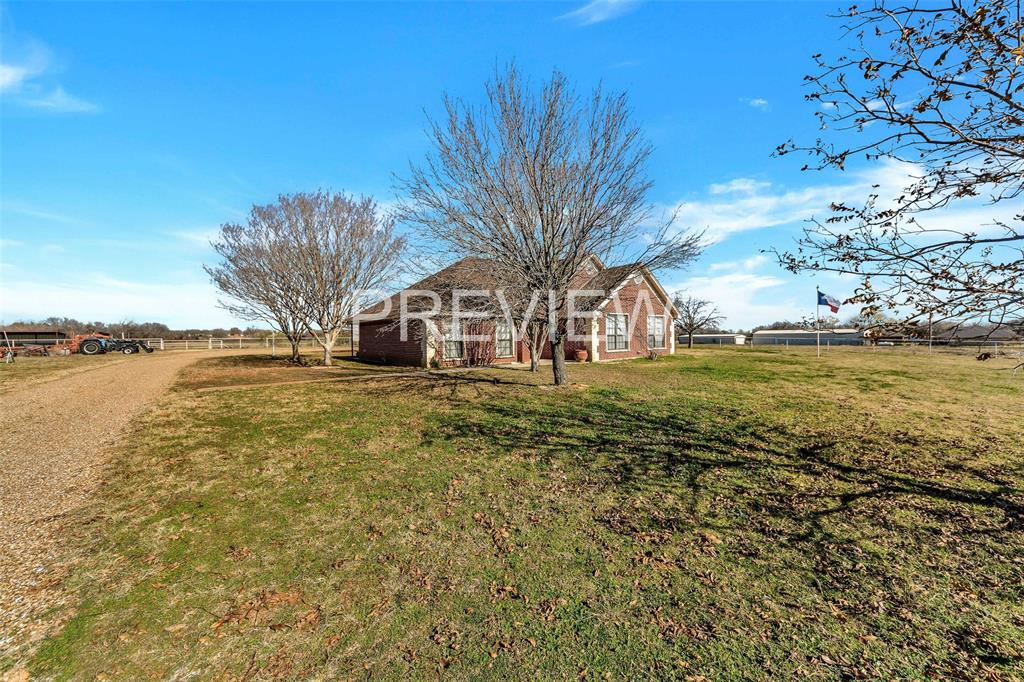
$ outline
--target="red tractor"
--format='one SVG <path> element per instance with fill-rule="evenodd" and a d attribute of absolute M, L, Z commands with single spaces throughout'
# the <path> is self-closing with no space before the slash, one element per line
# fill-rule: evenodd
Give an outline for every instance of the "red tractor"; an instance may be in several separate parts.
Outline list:
<path fill-rule="evenodd" d="M 64 332 L 48 330 L 4 332 L 0 345 L 3 352 L 23 356 L 80 353 L 84 355 L 94 355 L 115 352 L 130 354 L 144 352 L 152 354 L 153 350 L 146 341 L 130 339 L 116 339 L 107 334 L 99 333 L 81 334 L 69 338 Z"/>
<path fill-rule="evenodd" d="M 141 352 L 152 353 L 154 349 L 144 340 L 124 339 L 115 339 L 108 334 L 95 334 L 79 335 L 72 338 L 67 346 L 71 352 L 78 352 L 84 355 L 92 355 L 115 352 L 120 352 L 126 354 L 133 354 Z"/>

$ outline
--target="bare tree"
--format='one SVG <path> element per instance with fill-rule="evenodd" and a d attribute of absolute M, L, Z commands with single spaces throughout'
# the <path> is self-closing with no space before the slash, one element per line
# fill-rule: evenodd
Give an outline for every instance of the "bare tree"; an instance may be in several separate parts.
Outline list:
<path fill-rule="evenodd" d="M 929 226 L 928 212 L 973 197 L 986 197 L 991 204 L 1018 202 L 1024 194 L 1024 33 L 1019 0 L 946 1 L 942 4 L 897 4 L 878 2 L 867 9 L 849 8 L 843 25 L 850 49 L 834 60 L 815 55 L 818 72 L 805 78 L 815 88 L 806 98 L 819 103 L 821 127 L 855 139 L 838 145 L 823 139 L 808 147 L 789 142 L 779 147 L 778 154 L 807 151 L 818 160 L 813 168 L 844 168 L 850 157 L 887 158 L 915 165 L 918 177 L 897 197 L 867 196 L 865 206 L 832 205 L 833 217 L 807 228 L 796 252 L 779 253 L 780 262 L 791 271 L 827 271 L 857 275 L 862 283 L 849 302 L 861 303 L 868 317 L 892 311 L 912 326 L 927 319 L 990 323 L 995 330 L 1024 316 L 1024 213 L 992 217 L 991 225 Z"/>
<path fill-rule="evenodd" d="M 688 348 L 693 348 L 693 335 L 700 330 L 714 328 L 725 319 L 711 301 L 704 300 L 689 296 L 684 296 L 677 293 L 673 302 L 679 313 L 675 326 L 688 337 Z"/>
<path fill-rule="evenodd" d="M 282 221 L 277 205 L 271 204 L 264 206 L 253 206 L 246 223 L 227 223 L 221 226 L 219 236 L 210 244 L 223 261 L 216 266 L 203 266 L 213 282 L 226 298 L 220 301 L 220 306 L 237 317 L 249 320 L 262 320 L 283 333 L 291 345 L 291 360 L 296 363 L 299 359 L 299 344 L 305 329 L 306 310 L 302 287 L 295 266 L 298 256 L 286 223 Z"/>
<path fill-rule="evenodd" d="M 399 210 L 404 220 L 421 227 L 427 240 L 451 257 L 475 256 L 487 260 L 491 275 L 516 298 L 517 322 L 535 327 L 539 319 L 551 345 L 554 384 L 567 383 L 564 349 L 566 331 L 564 313 L 568 291 L 591 253 L 608 261 L 639 249 L 628 261 L 653 269 L 690 263 L 701 251 L 700 235 L 671 230 L 671 220 L 651 228 L 653 211 L 646 198 L 651 185 L 643 170 L 651 150 L 630 118 L 625 94 L 605 95 L 599 88 L 589 98 L 580 98 L 559 71 L 537 91 L 524 81 L 513 64 L 486 86 L 487 104 L 477 108 L 457 99 L 445 98 L 446 119 L 430 124 L 434 151 L 399 186 L 406 199 Z M 536 291 L 542 293 L 531 307 Z"/>
<path fill-rule="evenodd" d="M 395 234 L 394 219 L 381 213 L 375 201 L 369 197 L 356 198 L 345 194 L 320 191 L 281 196 L 274 208 L 295 253 L 294 270 L 301 289 L 305 326 L 322 347 L 324 365 L 332 365 L 332 349 L 346 322 L 350 322 L 367 295 L 380 289 L 394 276 L 406 242 L 405 238 Z"/>

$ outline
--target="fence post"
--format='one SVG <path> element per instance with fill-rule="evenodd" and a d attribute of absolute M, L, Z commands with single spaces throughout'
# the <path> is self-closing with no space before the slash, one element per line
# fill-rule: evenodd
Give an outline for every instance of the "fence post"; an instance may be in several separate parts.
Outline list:
<path fill-rule="evenodd" d="M 188 339 L 185 339 L 185 350 L 189 350 L 188 341 Z"/>
<path fill-rule="evenodd" d="M 239 349 L 242 349 L 242 338 L 240 335 L 239 340 Z"/>
<path fill-rule="evenodd" d="M 212 335 L 208 340 L 208 350 L 212 350 Z"/>
<path fill-rule="evenodd" d="M 165 343 L 163 338 L 161 338 L 160 341 L 160 348 L 162 351 L 165 350 Z"/>

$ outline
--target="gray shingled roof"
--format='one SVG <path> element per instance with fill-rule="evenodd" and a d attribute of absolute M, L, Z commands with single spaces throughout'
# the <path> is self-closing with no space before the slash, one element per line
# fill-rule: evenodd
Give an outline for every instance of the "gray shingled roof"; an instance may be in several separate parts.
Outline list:
<path fill-rule="evenodd" d="M 492 290 L 499 286 L 493 268 L 487 267 L 488 259 L 467 257 L 407 287 L 402 291 L 417 290 L 435 291 L 443 301 L 450 300 L 452 290 L 459 288 L 474 288 Z M 629 264 L 600 269 L 580 290 L 599 290 L 605 292 L 605 296 L 583 297 L 574 299 L 576 311 L 583 312 L 596 309 L 616 287 L 638 270 L 640 264 Z M 363 310 L 361 314 L 380 314 L 384 309 L 385 301 L 390 300 L 391 304 L 390 311 L 384 319 L 397 319 L 400 313 L 401 291 Z M 433 303 L 429 297 L 407 297 L 407 309 L 415 313 L 431 309 Z"/>

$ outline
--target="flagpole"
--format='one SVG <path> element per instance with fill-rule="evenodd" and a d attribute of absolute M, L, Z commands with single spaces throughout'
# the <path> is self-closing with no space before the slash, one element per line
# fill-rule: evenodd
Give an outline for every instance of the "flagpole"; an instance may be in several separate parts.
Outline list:
<path fill-rule="evenodd" d="M 817 357 L 820 358 L 820 289 L 816 286 L 816 331 L 817 329 L 816 338 L 816 345 Z"/>

